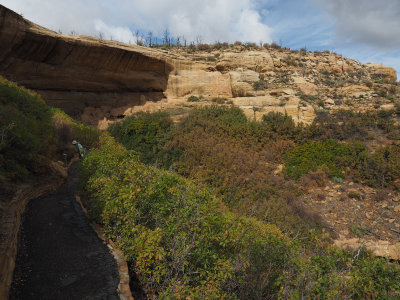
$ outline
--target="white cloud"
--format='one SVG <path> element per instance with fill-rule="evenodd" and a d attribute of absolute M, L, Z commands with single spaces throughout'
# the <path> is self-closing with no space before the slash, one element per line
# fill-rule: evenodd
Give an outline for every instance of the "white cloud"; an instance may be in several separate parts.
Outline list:
<path fill-rule="evenodd" d="M 367 45 L 384 50 L 398 49 L 400 46 L 400 0 L 387 0 L 383 1 L 371 0 L 314 0 L 310 0 L 317 4 L 333 17 L 335 24 L 334 28 L 337 36 L 336 42 L 351 44 L 355 43 Z"/>
<path fill-rule="evenodd" d="M 110 38 L 110 39 L 124 42 L 129 43 L 133 43 L 135 40 L 133 35 L 131 31 L 128 27 L 112 26 L 110 26 L 105 23 L 101 20 L 100 21 L 99 19 L 94 21 L 95 28 L 98 33 L 99 33 L 98 36 L 104 38 Z"/>
<path fill-rule="evenodd" d="M 65 33 L 69 33 L 72 31 L 78 32 L 80 34 L 86 34 L 93 33 L 95 30 L 93 21 L 97 15 L 101 14 L 101 8 L 97 5 L 85 6 L 82 2 L 77 0 L 61 1 L 56 1 L 46 0 L 42 1 L 38 0 L 2 0 L 1 4 L 21 14 L 26 18 L 45 27 L 49 28 L 56 31 L 60 30 Z"/>
<path fill-rule="evenodd" d="M 256 6 L 258 0 L 149 0 L 145 1 L 139 0 L 119 0 L 111 1 L 97 0 L 2 0 L 2 4 L 24 15 L 27 19 L 54 30 L 69 33 L 73 30 L 79 34 L 98 35 L 101 30 L 107 39 L 112 35 L 116 39 L 126 42 L 133 38 L 132 30 L 139 29 L 143 31 L 151 31 L 160 38 L 167 27 L 173 36 L 184 36 L 189 41 L 193 41 L 200 35 L 204 42 L 226 41 L 233 42 L 237 40 L 253 42 L 270 42 L 272 32 L 271 28 L 262 23 L 261 16 Z M 263 16 L 268 12 L 264 11 Z"/>

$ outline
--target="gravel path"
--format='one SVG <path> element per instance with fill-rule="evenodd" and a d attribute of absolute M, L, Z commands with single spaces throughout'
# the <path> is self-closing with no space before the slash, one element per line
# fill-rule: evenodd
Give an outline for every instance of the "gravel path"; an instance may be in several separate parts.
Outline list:
<path fill-rule="evenodd" d="M 117 265 L 107 247 L 97 236 L 91 227 L 79 204 L 74 200 L 74 194 L 77 184 L 77 175 L 76 165 L 71 169 L 69 181 L 56 192 L 30 201 L 25 213 L 20 235 L 21 240 L 17 256 L 15 271 L 10 295 L 10 299 L 119 299 L 117 292 L 119 277 Z"/>

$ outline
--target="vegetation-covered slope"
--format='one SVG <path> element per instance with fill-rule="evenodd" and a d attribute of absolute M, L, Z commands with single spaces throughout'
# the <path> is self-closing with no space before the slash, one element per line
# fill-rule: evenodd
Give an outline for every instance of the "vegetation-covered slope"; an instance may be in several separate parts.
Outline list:
<path fill-rule="evenodd" d="M 165 114 L 139 114 L 111 127 L 110 132 L 121 142 L 139 152 L 129 151 L 106 135 L 102 140 L 100 150 L 91 153 L 84 162 L 82 172 L 86 187 L 91 215 L 105 226 L 108 236 L 121 246 L 142 283 L 149 297 L 189 297 L 259 299 L 315 297 L 324 298 L 388 298 L 399 297 L 399 266 L 384 259 L 374 257 L 362 247 L 356 252 L 340 250 L 330 245 L 330 241 L 318 225 L 318 217 L 312 222 L 307 221 L 308 211 L 302 211 L 297 199 L 306 191 L 295 181 L 291 181 L 289 169 L 301 166 L 301 162 L 291 157 L 320 157 L 309 169 L 300 168 L 301 180 L 325 181 L 351 177 L 355 180 L 364 180 L 360 172 L 348 172 L 345 162 L 349 155 L 353 158 L 360 155 L 364 158 L 353 162 L 376 170 L 370 165 L 374 157 L 360 141 L 342 142 L 332 140 L 332 136 L 322 138 L 320 134 L 323 130 L 321 119 L 310 127 L 295 126 L 290 118 L 277 114 L 269 114 L 259 123 L 248 121 L 239 109 L 213 106 L 192 111 L 183 123 L 174 125 Z M 398 146 L 394 144 L 375 152 L 391 153 L 380 157 L 389 165 L 398 165 L 397 159 Z M 340 128 L 333 128 L 332 132 L 343 131 L 348 141 L 355 140 L 354 132 Z M 277 174 L 277 166 L 286 163 L 284 171 L 287 177 Z M 153 164 L 170 169 L 165 171 L 156 168 Z M 358 120 L 361 115 L 352 115 L 349 119 Z M 360 128 L 365 129 L 370 125 L 359 123 Z M 384 121 L 385 116 L 373 116 L 379 120 Z M 392 175 L 391 186 L 398 175 Z"/>
<path fill-rule="evenodd" d="M 331 247 L 315 235 L 313 245 L 293 239 L 283 234 L 275 225 L 263 223 L 254 218 L 241 217 L 231 212 L 209 191 L 173 173 L 147 166 L 140 162 L 137 154 L 114 142 L 112 138 L 105 136 L 101 140 L 101 150 L 94 151 L 84 160 L 82 172 L 89 198 L 90 215 L 105 226 L 106 232 L 123 250 L 145 288 L 149 297 L 164 298 L 218 298 L 265 299 L 281 297 L 285 298 L 305 296 L 327 298 L 349 296 L 353 298 L 378 297 L 394 297 L 399 295 L 399 281 L 400 269 L 398 265 L 389 263 L 383 259 L 375 258 L 363 251 L 358 255 Z"/>
<path fill-rule="evenodd" d="M 110 132 L 127 147 L 140 152 L 142 159 L 145 163 L 155 163 L 166 168 L 171 168 L 184 176 L 196 179 L 210 187 L 231 207 L 274 223 L 279 219 L 283 226 L 293 223 L 299 225 L 287 212 L 301 190 L 288 180 L 311 177 L 313 172 L 321 172 L 324 178 L 348 178 L 377 187 L 392 185 L 397 186 L 399 159 L 399 145 L 396 141 L 400 127 L 391 120 L 393 112 L 357 114 L 342 111 L 332 115 L 321 114 L 310 126 L 296 125 L 291 118 L 277 113 L 271 113 L 264 116 L 261 122 L 249 121 L 240 109 L 235 107 L 213 106 L 193 110 L 183 122 L 174 127 L 166 114 L 139 114 L 110 127 Z M 367 142 L 368 135 L 385 135 L 392 144 L 381 147 L 372 154 L 363 142 Z M 276 170 L 281 163 L 285 165 L 284 171 L 285 177 L 277 176 Z M 139 145 L 133 141 L 140 141 Z M 346 122 L 341 121 L 346 117 Z"/>
<path fill-rule="evenodd" d="M 37 172 L 40 164 L 37 159 L 39 155 L 45 156 L 49 154 L 51 144 L 55 144 L 56 138 L 55 131 L 51 124 L 52 110 L 41 100 L 39 96 L 0 77 L 0 175 L 2 180 L 9 179 L 21 179 L 33 172 Z"/>

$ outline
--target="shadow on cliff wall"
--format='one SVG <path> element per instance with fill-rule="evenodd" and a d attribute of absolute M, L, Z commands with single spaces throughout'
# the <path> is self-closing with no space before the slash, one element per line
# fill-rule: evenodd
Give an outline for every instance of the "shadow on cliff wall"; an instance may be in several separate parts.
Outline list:
<path fill-rule="evenodd" d="M 88 107 L 89 111 L 95 109 L 96 114 L 91 114 L 92 118 L 118 117 L 120 113 L 114 109 L 122 110 L 137 105 L 142 105 L 147 101 L 158 101 L 163 98 L 172 66 L 166 62 L 158 52 L 148 48 L 111 41 L 107 41 L 85 36 L 70 36 L 59 34 L 34 24 L 12 11 L 0 5 L 0 74 L 11 80 L 38 92 L 49 105 L 60 108 L 75 117 L 80 117 Z"/>

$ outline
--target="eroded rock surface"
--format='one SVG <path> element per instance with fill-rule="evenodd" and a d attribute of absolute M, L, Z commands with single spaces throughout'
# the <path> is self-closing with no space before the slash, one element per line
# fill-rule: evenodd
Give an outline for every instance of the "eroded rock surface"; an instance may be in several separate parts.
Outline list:
<path fill-rule="evenodd" d="M 400 260 L 400 242 L 392 244 L 388 241 L 381 241 L 383 240 L 374 241 L 356 238 L 351 239 L 339 239 L 334 241 L 334 244 L 338 247 L 349 250 L 356 251 L 359 249 L 364 248 L 372 252 L 375 256 L 383 257 L 395 260 Z"/>
<path fill-rule="evenodd" d="M 390 67 L 382 65 L 383 64 L 377 64 L 367 63 L 365 65 L 370 72 L 377 77 L 381 79 L 384 78 L 388 78 L 392 81 L 397 81 L 397 74 L 396 70 Z"/>
<path fill-rule="evenodd" d="M 0 5 L 0 74 L 40 93 L 47 103 L 62 109 L 86 123 L 105 128 L 111 123 L 139 111 L 156 111 L 162 109 L 182 109 L 186 106 L 208 105 L 221 102 L 240 106 L 248 116 L 258 119 L 263 115 L 271 111 L 286 113 L 298 122 L 311 123 L 319 111 L 333 111 L 343 109 L 362 112 L 379 109 L 392 109 L 394 101 L 393 94 L 397 92 L 396 81 L 396 72 L 393 68 L 376 64 L 363 64 L 328 51 L 321 52 L 297 51 L 279 47 L 247 47 L 243 45 L 232 45 L 224 48 L 208 47 L 205 51 L 188 47 L 174 47 L 166 51 L 160 49 L 131 45 L 84 36 L 72 36 L 59 34 L 34 24 Z M 201 97 L 201 103 L 188 103 L 187 100 L 191 95 Z"/>
<path fill-rule="evenodd" d="M 83 36 L 70 36 L 58 34 L 34 24 L 0 5 L 0 74 L 29 88 L 38 91 L 49 104 L 63 109 L 67 112 L 75 115 L 81 112 L 87 106 L 98 106 L 107 105 L 116 106 L 141 104 L 140 97 L 143 95 L 153 100 L 158 100 L 163 97 L 163 93 L 166 89 L 169 73 L 172 69 L 165 56 L 161 58 L 161 53 L 146 48 L 114 42 Z"/>

